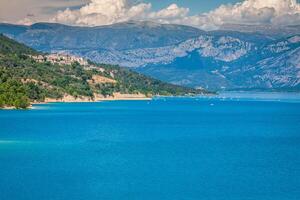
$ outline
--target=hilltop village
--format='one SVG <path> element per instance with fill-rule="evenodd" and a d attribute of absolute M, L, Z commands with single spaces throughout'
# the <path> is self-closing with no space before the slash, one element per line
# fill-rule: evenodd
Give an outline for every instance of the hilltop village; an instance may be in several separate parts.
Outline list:
<path fill-rule="evenodd" d="M 73 56 L 66 54 L 55 53 L 55 54 L 38 55 L 34 55 L 30 57 L 32 58 L 37 62 L 43 63 L 44 62 L 49 62 L 52 64 L 66 65 L 70 65 L 76 62 L 83 66 L 87 66 L 89 65 L 88 61 L 83 58 L 75 56 Z"/>

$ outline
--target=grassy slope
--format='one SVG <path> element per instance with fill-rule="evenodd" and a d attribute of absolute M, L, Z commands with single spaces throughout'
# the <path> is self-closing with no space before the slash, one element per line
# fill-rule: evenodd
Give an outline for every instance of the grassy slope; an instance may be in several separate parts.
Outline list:
<path fill-rule="evenodd" d="M 16 42 L 0 34 L 0 107 L 7 106 L 11 106 L 19 108 L 25 108 L 29 106 L 30 102 L 39 101 L 43 101 L 47 98 L 60 98 L 67 94 L 77 97 L 83 96 L 93 98 L 94 94 L 101 94 L 105 96 L 109 96 L 116 92 L 127 94 L 132 94 L 141 93 L 148 96 L 159 95 L 175 95 L 198 94 L 206 91 L 197 90 L 168 84 L 163 82 L 117 66 L 105 65 L 98 65 L 105 71 L 89 70 L 85 69 L 77 63 L 70 65 L 62 65 L 52 64 L 48 62 L 38 63 L 27 55 L 35 55 L 40 54 L 34 50 Z M 101 84 L 91 85 L 88 82 L 94 75 L 99 75 L 116 80 L 116 84 L 105 83 Z"/>

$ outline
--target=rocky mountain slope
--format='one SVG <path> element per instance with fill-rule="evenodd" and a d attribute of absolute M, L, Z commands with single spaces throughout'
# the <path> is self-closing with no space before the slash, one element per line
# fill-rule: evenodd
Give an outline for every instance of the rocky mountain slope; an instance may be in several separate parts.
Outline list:
<path fill-rule="evenodd" d="M 300 40 L 298 35 L 284 39 L 263 43 L 246 42 L 235 38 L 225 37 L 215 38 L 213 43 L 207 39 L 199 45 L 194 46 L 182 56 L 178 56 L 170 62 L 163 65 L 157 64 L 152 64 L 138 69 L 138 71 L 154 76 L 173 83 L 198 87 L 203 87 L 217 89 L 244 89 L 291 90 L 299 90 L 300 70 L 300 62 L 299 58 Z"/>
<path fill-rule="evenodd" d="M 114 64 L 132 68 L 137 71 L 171 83 L 200 88 L 207 88 L 216 90 L 225 89 L 229 90 L 238 89 L 299 90 L 299 66 L 300 26 L 284 27 L 263 27 L 240 25 L 225 25 L 220 31 L 205 32 L 191 27 L 175 25 L 163 25 L 150 22 L 129 22 L 109 26 L 95 27 L 72 27 L 56 24 L 37 24 L 30 26 L 19 26 L 4 24 L 0 25 L 0 32 L 27 44 L 34 48 L 51 52 L 63 52 L 69 54 L 81 56 L 100 63 Z"/>

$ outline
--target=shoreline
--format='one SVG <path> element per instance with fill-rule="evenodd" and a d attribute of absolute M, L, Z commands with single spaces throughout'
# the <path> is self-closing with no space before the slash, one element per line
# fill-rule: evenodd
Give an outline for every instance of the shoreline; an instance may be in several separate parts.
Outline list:
<path fill-rule="evenodd" d="M 95 94 L 94 93 L 94 98 L 88 97 L 76 97 L 69 95 L 65 95 L 63 98 L 57 99 L 46 98 L 44 102 L 40 102 L 43 103 L 85 103 L 92 102 L 111 101 L 132 100 L 152 100 L 152 98 L 145 96 L 147 95 L 141 94 L 128 94 L 114 93 L 114 95 L 113 96 L 105 97 L 101 95 Z"/>
<path fill-rule="evenodd" d="M 109 97 L 107 98 L 98 98 L 93 100 L 91 99 L 83 99 L 79 98 L 75 99 L 47 99 L 43 102 L 30 102 L 30 106 L 28 108 L 22 109 L 17 109 L 16 107 L 10 106 L 5 106 L 2 108 L 0 108 L 0 110 L 29 110 L 34 109 L 34 105 L 48 104 L 55 103 L 93 103 L 109 101 L 149 101 L 153 100 L 153 98 L 147 97 Z"/>
<path fill-rule="evenodd" d="M 8 106 L 0 107 L 0 111 L 3 110 L 24 110 L 33 109 L 33 105 L 37 103 L 32 103 L 34 102 L 30 103 L 30 107 L 29 105 L 28 107 L 24 109 L 25 108 L 17 108 L 12 106 Z"/>
<path fill-rule="evenodd" d="M 104 98 L 106 99 L 101 99 L 86 101 L 67 101 L 61 100 L 63 101 L 57 100 L 52 101 L 38 102 L 32 102 L 31 105 L 49 104 L 54 103 L 67 103 L 65 104 L 70 103 L 93 103 L 109 101 L 144 101 L 153 100 L 153 98 Z M 6 108 L 9 109 L 11 108 Z"/>
<path fill-rule="evenodd" d="M 28 110 L 35 109 L 33 105 L 49 104 L 54 103 L 93 103 L 109 101 L 150 101 L 156 98 L 156 97 L 161 98 L 168 97 L 172 97 L 170 96 L 157 96 L 147 97 L 146 95 L 142 94 L 128 94 L 114 93 L 114 96 L 106 97 L 101 96 L 103 95 L 96 95 L 96 93 L 94 98 L 86 97 L 76 97 L 69 95 L 65 95 L 63 98 L 57 99 L 46 98 L 45 101 L 41 102 L 30 102 L 30 106 L 24 109 L 18 109 L 12 106 L 5 106 L 2 108 L 0 108 L 0 110 Z M 202 96 L 211 96 L 206 94 Z M 186 96 L 180 96 L 183 97 L 187 97 L 188 95 Z"/>

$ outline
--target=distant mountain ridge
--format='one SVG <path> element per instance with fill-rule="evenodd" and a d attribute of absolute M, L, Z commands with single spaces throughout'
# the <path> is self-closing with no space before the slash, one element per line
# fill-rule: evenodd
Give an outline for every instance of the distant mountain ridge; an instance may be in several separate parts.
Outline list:
<path fill-rule="evenodd" d="M 142 48 L 150 48 L 170 45 L 181 42 L 190 38 L 195 37 L 203 32 L 198 29 L 186 26 L 170 25 L 163 25 L 151 22 L 129 22 L 125 23 L 122 23 L 111 25 L 95 27 L 82 27 L 68 26 L 60 24 L 42 23 L 33 24 L 32 26 L 26 26 L 6 24 L 0 24 L 0 32 L 5 34 L 27 44 L 28 45 L 36 49 L 47 51 L 55 49 L 55 50 L 62 49 L 68 49 L 72 50 L 77 49 L 97 50 L 102 49 L 120 50 Z"/>
<path fill-rule="evenodd" d="M 115 64 L 126 67 L 130 67 L 140 72 L 171 83 L 200 88 L 206 88 L 218 90 L 224 89 L 228 90 L 239 89 L 250 90 L 254 89 L 271 90 L 299 90 L 300 78 L 299 56 L 300 40 L 300 26 L 276 27 L 270 26 L 224 25 L 221 30 L 206 32 L 189 26 L 159 24 L 151 22 L 136 22 L 132 21 L 108 26 L 94 27 L 75 27 L 58 24 L 39 23 L 31 26 L 20 26 L 5 24 L 0 24 L 0 32 L 5 34 L 36 49 L 51 52 L 62 52 L 84 57 L 100 63 Z"/>
<path fill-rule="evenodd" d="M 271 25 L 265 25 L 267 24 L 261 25 L 252 25 L 234 24 L 225 24 L 220 27 L 220 30 L 224 30 L 235 31 L 245 33 L 259 33 L 269 37 L 275 40 L 280 39 L 285 37 L 289 37 L 300 34 L 300 25 L 279 26 Z"/>

